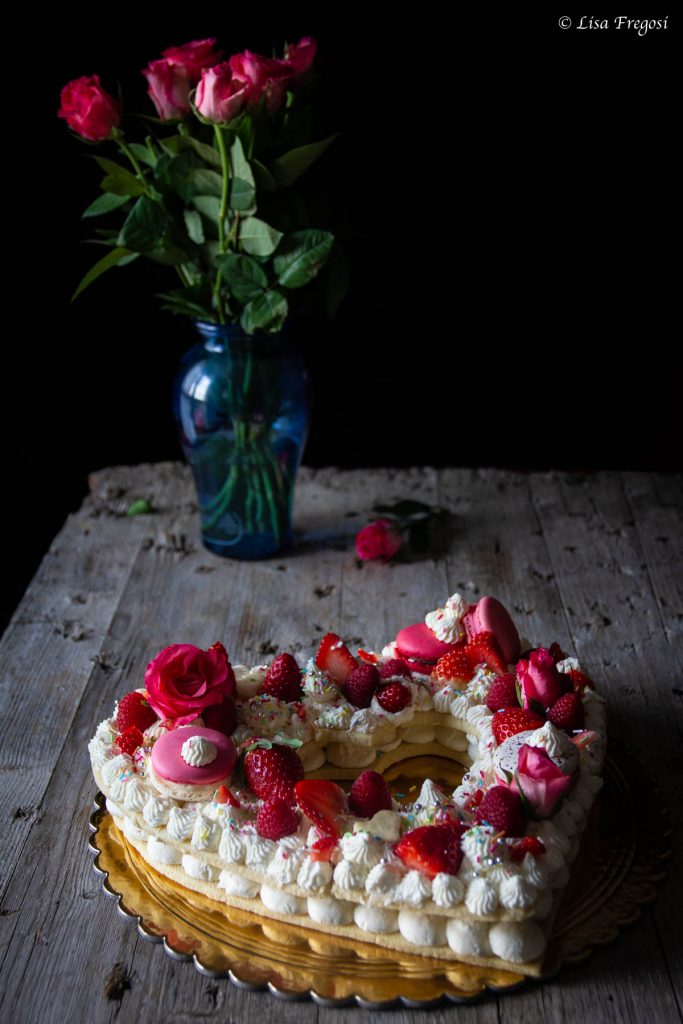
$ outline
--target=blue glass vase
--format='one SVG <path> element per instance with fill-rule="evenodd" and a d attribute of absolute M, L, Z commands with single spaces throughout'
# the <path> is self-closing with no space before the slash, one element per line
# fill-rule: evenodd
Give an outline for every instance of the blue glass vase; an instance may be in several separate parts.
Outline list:
<path fill-rule="evenodd" d="M 260 559 L 275 554 L 290 543 L 292 503 L 294 484 L 306 439 L 309 414 L 309 379 L 287 324 L 281 333 L 247 335 L 238 324 L 219 325 L 200 322 L 196 323 L 201 340 L 183 357 L 174 387 L 174 410 L 184 454 L 192 469 L 197 489 L 203 545 L 218 555 L 239 559 Z"/>

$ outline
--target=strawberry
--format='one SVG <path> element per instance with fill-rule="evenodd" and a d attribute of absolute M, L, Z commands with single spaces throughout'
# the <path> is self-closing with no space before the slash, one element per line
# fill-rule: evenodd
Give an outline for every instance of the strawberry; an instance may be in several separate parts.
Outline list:
<path fill-rule="evenodd" d="M 397 713 L 401 711 L 412 702 L 412 693 L 408 688 L 399 682 L 396 682 L 382 688 L 377 695 L 377 700 L 383 709 L 391 713 Z"/>
<path fill-rule="evenodd" d="M 520 836 L 524 833 L 525 827 L 521 797 L 506 786 L 495 786 L 487 791 L 476 812 L 476 820 L 480 823 L 486 823 L 490 825 L 498 832 L 503 832 L 512 837 Z"/>
<path fill-rule="evenodd" d="M 460 646 L 455 650 L 451 651 L 440 659 L 437 663 L 433 673 L 437 680 L 443 683 L 453 682 L 466 684 L 473 678 L 475 665 L 472 659 L 466 652 L 464 646 Z"/>
<path fill-rule="evenodd" d="M 277 797 L 266 802 L 259 811 L 256 820 L 256 827 L 258 834 L 267 839 L 278 840 L 296 831 L 299 821 L 298 817 L 288 800 Z"/>
<path fill-rule="evenodd" d="M 585 714 L 579 693 L 571 692 L 560 697 L 547 711 L 547 718 L 552 724 L 570 734 L 574 732 L 583 730 L 585 725 Z"/>
<path fill-rule="evenodd" d="M 364 818 L 371 818 L 379 811 L 392 809 L 392 800 L 388 785 L 380 773 L 372 770 L 365 770 L 357 777 L 351 788 L 348 800 L 350 809 L 354 815 Z"/>
<path fill-rule="evenodd" d="M 569 673 L 565 674 L 570 677 L 575 691 L 581 694 L 587 687 L 591 689 L 595 688 L 593 681 L 586 675 L 578 669 L 571 669 Z"/>
<path fill-rule="evenodd" d="M 284 653 L 277 656 L 267 671 L 263 686 L 263 692 L 285 702 L 299 701 L 302 696 L 301 677 L 301 671 L 294 657 L 288 653 Z"/>
<path fill-rule="evenodd" d="M 138 747 L 142 746 L 143 740 L 143 734 L 137 726 L 132 725 L 127 728 L 115 739 L 114 743 L 122 753 L 132 755 Z"/>
<path fill-rule="evenodd" d="M 233 807 L 238 808 L 242 807 L 239 800 L 232 794 L 228 787 L 223 784 L 222 783 L 215 792 L 214 797 L 215 802 L 222 805 L 227 804 Z"/>
<path fill-rule="evenodd" d="M 343 689 L 344 694 L 349 702 L 359 708 L 368 708 L 380 682 L 380 676 L 378 670 L 374 665 L 362 664 L 353 670 L 344 684 Z"/>
<path fill-rule="evenodd" d="M 244 753 L 244 768 L 247 784 L 255 794 L 265 800 L 275 797 L 291 800 L 295 784 L 304 777 L 304 768 L 300 757 L 292 747 L 281 744 L 274 744 L 268 747 L 258 745 Z"/>
<path fill-rule="evenodd" d="M 515 674 L 510 673 L 506 673 L 496 677 L 493 681 L 489 689 L 486 702 L 488 708 L 494 712 L 505 708 L 518 707 L 519 703 L 517 695 L 517 686 Z"/>
<path fill-rule="evenodd" d="M 483 789 L 478 789 L 472 793 L 472 794 L 465 804 L 465 809 L 472 813 L 476 812 L 483 799 L 485 794 Z"/>
<path fill-rule="evenodd" d="M 373 664 L 378 664 L 379 660 L 379 656 L 375 652 L 367 651 L 363 649 L 359 648 L 357 654 L 358 652 L 358 658 L 362 661 Z"/>
<path fill-rule="evenodd" d="M 501 649 L 495 636 L 492 632 L 481 632 L 472 637 L 470 641 L 465 646 L 464 650 L 472 659 L 475 665 L 485 661 L 488 668 L 499 674 L 507 674 L 508 667 Z"/>
<path fill-rule="evenodd" d="M 338 837 L 340 832 L 341 818 L 348 813 L 348 808 L 346 794 L 338 785 L 330 781 L 322 780 L 304 780 L 297 782 L 294 788 L 294 797 L 298 806 L 320 831 L 329 836 Z"/>
<path fill-rule="evenodd" d="M 338 844 L 337 839 L 332 836 L 324 836 L 313 843 L 309 851 L 310 858 L 314 861 L 329 861 Z"/>
<path fill-rule="evenodd" d="M 394 851 L 408 868 L 420 870 L 431 878 L 442 872 L 456 875 L 463 857 L 460 845 L 461 836 L 465 828 L 461 823 L 446 825 L 431 825 L 419 827 L 406 832 L 394 847 Z"/>
<path fill-rule="evenodd" d="M 380 679 L 390 679 L 396 677 L 403 677 L 408 679 L 412 679 L 412 673 L 406 663 L 401 659 L 394 658 L 380 664 L 379 667 Z"/>
<path fill-rule="evenodd" d="M 342 684 L 346 681 L 358 664 L 339 636 L 333 633 L 328 633 L 323 638 L 319 646 L 315 659 L 315 664 L 330 676 L 335 683 Z"/>
<path fill-rule="evenodd" d="M 206 727 L 222 733 L 227 736 L 231 735 L 234 731 L 237 721 L 237 716 L 235 704 L 231 697 L 226 697 L 220 704 L 211 706 L 203 710 L 201 715 Z"/>
<path fill-rule="evenodd" d="M 149 704 L 146 695 L 137 691 L 133 691 L 122 698 L 118 704 L 116 722 L 119 733 L 123 733 L 131 726 L 136 726 L 142 733 L 159 719 L 156 713 Z"/>
<path fill-rule="evenodd" d="M 517 707 L 504 709 L 495 713 L 492 722 L 492 728 L 497 744 L 501 745 L 505 740 L 517 733 L 542 727 L 545 720 L 532 710 Z"/>
<path fill-rule="evenodd" d="M 536 858 L 540 857 L 545 851 L 545 846 L 541 840 L 535 837 L 528 836 L 509 846 L 510 858 L 513 862 L 518 862 L 522 861 L 527 853 L 529 853 Z"/>

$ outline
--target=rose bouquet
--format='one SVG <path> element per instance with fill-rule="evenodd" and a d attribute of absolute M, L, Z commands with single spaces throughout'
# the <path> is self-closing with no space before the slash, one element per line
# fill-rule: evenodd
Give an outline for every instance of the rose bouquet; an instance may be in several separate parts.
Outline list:
<path fill-rule="evenodd" d="M 86 220 L 115 214 L 123 220 L 119 227 L 98 230 L 98 240 L 111 250 L 87 272 L 76 291 L 77 296 L 104 272 L 143 256 L 174 269 L 182 286 L 162 293 L 166 309 L 209 322 L 239 322 L 246 333 L 280 331 L 288 312 L 292 293 L 310 282 L 326 263 L 334 240 L 330 231 L 309 226 L 306 208 L 293 189 L 301 175 L 325 152 L 335 136 L 311 142 L 311 106 L 316 42 L 308 37 L 286 47 L 283 58 L 269 58 L 246 50 L 226 59 L 212 38 L 167 49 L 143 71 L 158 118 L 145 120 L 150 129 L 142 141 L 130 142 L 121 127 L 122 103 L 103 88 L 97 75 L 77 79 L 63 87 L 59 115 L 88 144 L 114 143 L 124 161 L 94 156 L 103 173 L 100 196 L 82 214 Z"/>
<path fill-rule="evenodd" d="M 117 159 L 93 155 L 102 172 L 101 193 L 87 208 L 82 217 L 119 223 L 96 230 L 97 241 L 110 250 L 89 270 L 76 290 L 76 296 L 109 269 L 124 266 L 143 256 L 173 270 L 179 281 L 160 295 L 165 309 L 194 318 L 205 341 L 202 352 L 177 388 L 175 409 L 183 448 L 193 470 L 198 491 L 204 543 L 215 552 L 236 557 L 262 557 L 279 549 L 288 539 L 293 486 L 306 435 L 307 403 L 304 371 L 284 345 L 275 350 L 293 301 L 326 265 L 335 240 L 330 230 L 312 225 L 299 180 L 332 143 L 334 136 L 312 141 L 312 107 L 316 42 L 308 36 L 285 48 L 282 57 L 266 57 L 247 50 L 226 58 L 211 38 L 168 49 L 142 72 L 158 117 L 145 117 L 146 134 L 132 142 L 122 130 L 122 103 L 104 89 L 97 75 L 74 80 L 62 89 L 60 115 L 87 145 L 111 144 L 119 150 Z M 326 269 L 328 307 L 336 304 L 344 287 L 343 261 Z"/>

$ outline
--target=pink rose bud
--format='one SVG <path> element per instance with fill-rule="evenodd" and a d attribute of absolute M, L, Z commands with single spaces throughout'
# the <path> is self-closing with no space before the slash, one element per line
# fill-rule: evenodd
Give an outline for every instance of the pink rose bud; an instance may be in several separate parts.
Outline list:
<path fill-rule="evenodd" d="M 403 538 L 400 531 L 393 522 L 387 519 L 378 519 L 371 523 L 360 531 L 356 537 L 356 550 L 358 558 L 365 560 L 381 559 L 387 561 L 395 555 L 403 544 Z"/>
<path fill-rule="evenodd" d="M 552 656 L 546 649 L 540 648 L 531 652 L 528 660 L 522 659 L 517 663 L 516 672 L 521 688 L 524 707 L 535 710 L 539 707 L 544 711 L 554 703 L 563 693 L 562 681 L 556 667 Z"/>
<path fill-rule="evenodd" d="M 221 704 L 235 692 L 235 677 L 225 649 L 221 644 L 214 644 L 207 652 L 189 644 L 176 644 L 165 648 L 149 663 L 145 675 L 145 688 L 149 704 L 162 720 L 173 720 L 176 725 L 183 725 L 192 721 L 209 707 Z"/>
<path fill-rule="evenodd" d="M 57 116 L 66 120 L 70 128 L 88 140 L 96 142 L 106 140 L 121 121 L 121 105 L 101 86 L 98 74 L 89 77 L 85 76 L 67 83 L 60 92 L 61 105 Z"/>
<path fill-rule="evenodd" d="M 285 54 L 285 60 L 291 64 L 296 74 L 295 83 L 298 84 L 308 78 L 315 59 L 317 48 L 317 42 L 311 37 L 304 37 L 296 44 L 290 44 L 287 48 Z"/>
<path fill-rule="evenodd" d="M 524 744 L 519 751 L 517 771 L 509 787 L 521 796 L 530 806 L 534 814 L 539 818 L 549 818 L 574 781 L 572 777 L 562 772 L 543 749 Z"/>
<path fill-rule="evenodd" d="M 295 67 L 289 62 L 265 57 L 246 50 L 242 53 L 231 56 L 229 62 L 234 77 L 247 87 L 247 105 L 252 108 L 263 101 L 268 112 L 273 114 L 284 102 L 287 87 L 291 84 L 295 74 Z"/>
<path fill-rule="evenodd" d="M 206 120 L 220 124 L 229 122 L 238 116 L 244 108 L 248 95 L 248 86 L 242 81 L 235 78 L 228 63 L 224 62 L 203 72 L 195 94 L 195 104 L 199 112 Z"/>

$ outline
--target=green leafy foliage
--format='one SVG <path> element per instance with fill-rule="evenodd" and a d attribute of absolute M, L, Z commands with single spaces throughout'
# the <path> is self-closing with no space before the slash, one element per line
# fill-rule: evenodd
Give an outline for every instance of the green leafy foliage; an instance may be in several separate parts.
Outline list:
<path fill-rule="evenodd" d="M 81 216 L 84 219 L 103 215 L 119 208 L 127 203 L 130 197 L 126 195 L 116 195 L 112 193 L 107 192 L 96 198 L 86 209 Z"/>
<path fill-rule="evenodd" d="M 275 251 L 283 234 L 257 217 L 247 217 L 241 223 L 239 233 L 240 242 L 245 251 L 250 255 L 262 257 L 268 257 Z"/>
<path fill-rule="evenodd" d="M 246 305 L 241 316 L 241 325 L 247 334 L 252 334 L 258 330 L 264 330 L 270 332 L 274 332 L 281 329 L 288 312 L 288 305 L 286 297 L 276 289 L 270 289 L 265 291 Z"/>
<path fill-rule="evenodd" d="M 253 259 L 246 255 L 233 253 L 227 253 L 216 258 L 216 265 L 223 273 L 224 279 L 229 288 L 230 292 L 239 302 L 246 303 L 258 296 L 268 285 L 267 276 L 259 264 Z"/>
<path fill-rule="evenodd" d="M 269 169 L 274 180 L 279 187 L 286 187 L 292 184 L 314 163 L 318 160 L 338 136 L 336 134 L 323 140 L 294 148 L 272 162 Z"/>
<path fill-rule="evenodd" d="M 303 287 L 316 276 L 325 263 L 332 247 L 335 237 L 329 232 L 312 229 L 295 232 L 286 237 L 279 246 L 274 261 L 274 268 L 279 284 L 287 288 L 294 289 Z"/>
<path fill-rule="evenodd" d="M 115 266 L 132 261 L 130 257 L 135 258 L 136 254 L 122 247 L 116 247 L 100 260 L 88 271 L 79 284 L 71 299 L 73 301 L 91 284 L 105 272 Z"/>
<path fill-rule="evenodd" d="M 177 238 L 177 230 L 174 222 L 166 212 L 160 203 L 143 196 L 137 200 L 122 227 L 118 239 L 118 245 L 135 252 L 142 253 L 155 261 L 171 265 L 177 265 L 187 261 L 187 255 L 180 246 L 181 239 Z"/>

